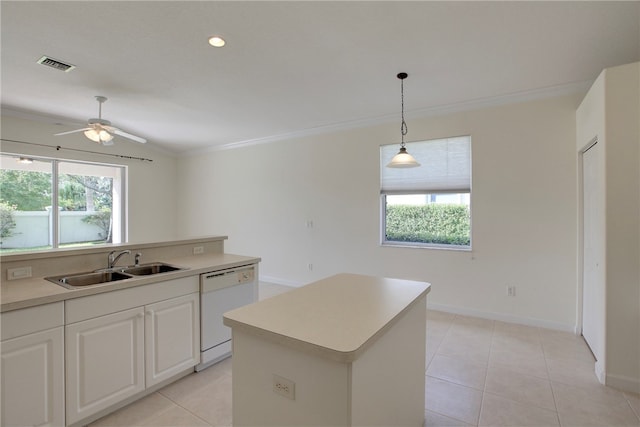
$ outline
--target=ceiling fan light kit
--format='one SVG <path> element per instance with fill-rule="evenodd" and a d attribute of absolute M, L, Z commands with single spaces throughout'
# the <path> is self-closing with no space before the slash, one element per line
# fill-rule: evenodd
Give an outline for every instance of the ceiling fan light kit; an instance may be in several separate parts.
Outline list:
<path fill-rule="evenodd" d="M 92 141 L 106 146 L 114 144 L 113 140 L 115 135 L 121 136 L 139 143 L 147 143 L 146 139 L 127 133 L 118 128 L 112 126 L 109 120 L 102 119 L 101 114 L 102 104 L 107 101 L 107 98 L 103 96 L 97 96 L 95 97 L 99 104 L 99 117 L 89 119 L 85 128 L 54 134 L 57 136 L 79 132 L 83 132 L 86 137 Z"/>
<path fill-rule="evenodd" d="M 84 131 L 84 135 L 91 140 L 95 142 L 100 143 L 104 145 L 113 145 L 113 136 L 103 129 L 94 129 L 96 128 Z"/>

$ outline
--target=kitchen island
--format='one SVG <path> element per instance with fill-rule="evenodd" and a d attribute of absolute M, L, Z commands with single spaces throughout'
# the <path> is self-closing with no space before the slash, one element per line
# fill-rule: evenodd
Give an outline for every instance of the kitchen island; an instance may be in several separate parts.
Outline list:
<path fill-rule="evenodd" d="M 429 283 L 351 274 L 339 274 L 263 301 L 228 312 L 224 316 L 224 324 L 233 328 L 233 422 L 235 426 L 269 425 L 274 426 L 296 425 L 349 426 L 379 425 L 410 426 L 423 426 L 425 407 L 425 367 L 426 297 L 431 288 Z"/>

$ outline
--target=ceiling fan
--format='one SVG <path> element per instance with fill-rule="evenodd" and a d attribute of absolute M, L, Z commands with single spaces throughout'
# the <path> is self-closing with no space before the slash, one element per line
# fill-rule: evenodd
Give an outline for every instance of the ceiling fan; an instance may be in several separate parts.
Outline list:
<path fill-rule="evenodd" d="M 116 127 L 112 126 L 110 121 L 101 118 L 102 104 L 107 101 L 107 98 L 103 96 L 94 96 L 99 103 L 99 113 L 98 118 L 90 118 L 88 121 L 87 127 L 70 131 L 54 134 L 57 136 L 79 132 L 83 132 L 87 138 L 93 141 L 106 146 L 114 144 L 113 139 L 115 135 L 124 137 L 139 143 L 147 143 L 146 139 L 127 133 Z"/>

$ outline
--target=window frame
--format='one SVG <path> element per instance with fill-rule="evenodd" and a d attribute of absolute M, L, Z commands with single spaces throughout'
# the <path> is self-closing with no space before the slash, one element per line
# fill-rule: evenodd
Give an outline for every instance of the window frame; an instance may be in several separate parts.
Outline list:
<path fill-rule="evenodd" d="M 128 165 L 72 159 L 55 158 L 37 155 L 23 154 L 8 152 L 0 152 L 2 157 L 26 158 L 51 164 L 51 206 L 53 219 L 50 230 L 51 238 L 51 247 L 39 250 L 40 249 L 25 248 L 23 252 L 39 252 L 45 250 L 58 250 L 67 248 L 60 248 L 60 220 L 59 197 L 60 164 L 77 164 L 87 166 L 107 167 L 117 169 L 119 169 L 119 184 L 117 190 L 115 184 L 113 189 L 114 195 L 119 193 L 119 197 L 113 197 L 112 204 L 112 214 L 114 218 L 117 210 L 120 221 L 119 229 L 117 234 L 119 241 L 115 241 L 116 232 L 114 231 L 112 240 L 116 243 L 124 243 L 128 242 Z M 66 175 L 69 172 L 61 172 Z"/>
<path fill-rule="evenodd" d="M 386 167 L 389 159 L 383 159 L 383 147 L 388 146 L 397 147 L 398 144 L 385 144 L 380 146 L 380 166 L 381 170 L 380 179 L 380 197 L 379 201 L 380 223 L 380 246 L 385 247 L 399 247 L 404 248 L 464 251 L 468 252 L 472 251 L 473 244 L 472 183 L 472 140 L 471 135 L 461 135 L 449 137 L 439 138 L 425 140 L 419 140 L 406 143 L 407 151 L 412 154 L 411 145 L 418 143 L 425 143 L 463 137 L 468 139 L 469 169 L 469 181 L 468 190 L 456 189 L 446 189 L 436 190 L 432 188 L 423 191 L 409 190 L 396 190 L 386 191 L 382 189 L 383 185 L 382 168 Z M 412 195 L 455 194 L 469 194 L 469 245 L 460 245 L 436 243 L 411 242 L 387 240 L 387 195 Z M 417 161 L 425 165 L 418 157 Z"/>

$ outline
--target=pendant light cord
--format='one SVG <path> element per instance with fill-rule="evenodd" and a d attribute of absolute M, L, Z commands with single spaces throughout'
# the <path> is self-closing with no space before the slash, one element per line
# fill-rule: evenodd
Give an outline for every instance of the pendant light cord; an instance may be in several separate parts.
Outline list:
<path fill-rule="evenodd" d="M 404 138 L 408 131 L 404 116 L 404 88 L 403 86 L 404 80 L 408 75 L 405 73 L 401 73 L 397 76 L 401 81 L 401 147 L 405 148 L 405 143 Z"/>

